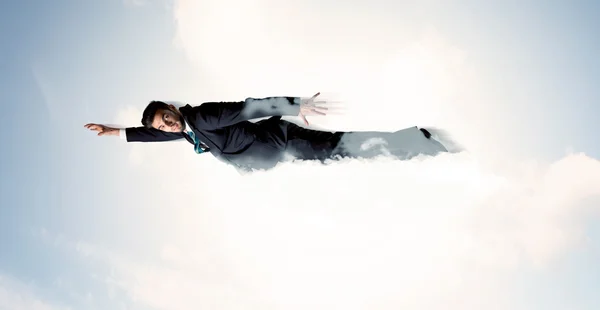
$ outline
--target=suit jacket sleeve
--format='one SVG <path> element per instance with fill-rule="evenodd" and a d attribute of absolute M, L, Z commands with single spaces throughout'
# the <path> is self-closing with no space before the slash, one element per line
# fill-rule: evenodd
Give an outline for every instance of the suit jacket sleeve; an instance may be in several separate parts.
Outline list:
<path fill-rule="evenodd" d="M 202 104 L 195 108 L 195 124 L 198 128 L 207 129 L 212 129 L 229 126 L 246 120 L 271 116 L 295 116 L 299 114 L 301 97 L 267 97 L 258 99 L 252 98 L 248 98 L 244 101 L 234 102 L 207 102 Z"/>
<path fill-rule="evenodd" d="M 171 141 L 184 138 L 182 133 L 178 133 L 164 132 L 153 128 L 139 127 L 129 127 L 125 129 L 126 139 L 127 142 L 160 142 Z"/>

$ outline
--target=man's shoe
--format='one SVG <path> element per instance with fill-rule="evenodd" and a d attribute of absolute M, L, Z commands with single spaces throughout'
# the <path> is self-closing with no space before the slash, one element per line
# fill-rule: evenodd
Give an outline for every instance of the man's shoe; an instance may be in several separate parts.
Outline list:
<path fill-rule="evenodd" d="M 423 128 L 418 129 L 424 134 L 427 139 L 430 139 L 431 135 L 431 133 L 425 129 Z"/>

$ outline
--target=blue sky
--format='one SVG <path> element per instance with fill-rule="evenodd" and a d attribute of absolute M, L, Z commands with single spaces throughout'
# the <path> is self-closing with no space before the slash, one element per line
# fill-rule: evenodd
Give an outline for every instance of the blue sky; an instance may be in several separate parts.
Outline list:
<path fill-rule="evenodd" d="M 557 213 L 547 212 L 531 231 L 552 233 L 557 226 L 569 241 L 539 249 L 533 240 L 548 241 L 529 234 L 527 221 L 499 206 L 517 201 L 528 206 L 529 188 L 540 201 L 551 196 L 555 174 L 547 176 L 549 185 L 514 181 L 521 190 L 496 192 L 502 199 L 489 198 L 477 207 L 485 214 L 460 212 L 497 223 L 508 252 L 520 247 L 537 259 L 552 257 L 542 270 L 520 262 L 504 277 L 500 263 L 491 263 L 490 271 L 464 269 L 464 279 L 488 276 L 480 303 L 502 300 L 513 309 L 597 309 L 600 272 L 596 263 L 600 258 L 600 232 L 598 228 L 598 183 L 574 185 L 577 171 L 593 182 L 600 151 L 596 136 L 600 129 L 595 117 L 599 111 L 600 47 L 599 3 L 592 1 L 549 3 L 542 1 L 517 2 L 435 1 L 416 2 L 374 1 L 327 1 L 283 2 L 276 6 L 263 1 L 221 4 L 217 1 L 62 1 L 7 1 L 0 4 L 0 32 L 3 44 L 0 54 L 0 87 L 3 98 L 0 198 L 0 309 L 187 309 L 222 302 L 213 309 L 235 309 L 235 303 L 258 306 L 260 302 L 243 294 L 255 291 L 273 298 L 271 305 L 286 306 L 296 295 L 269 287 L 287 275 L 302 276 L 280 261 L 270 270 L 265 262 L 286 257 L 302 266 L 300 257 L 318 258 L 318 232 L 331 232 L 330 242 L 361 242 L 378 234 L 346 235 L 356 214 L 366 215 L 375 232 L 379 215 L 422 217 L 415 211 L 390 212 L 387 204 L 420 205 L 415 201 L 398 200 L 393 192 L 370 186 L 388 187 L 385 179 L 364 186 L 336 178 L 342 173 L 364 173 L 366 179 L 384 176 L 400 178 L 397 183 L 423 190 L 404 176 L 416 172 L 403 165 L 366 169 L 358 163 L 348 163 L 346 170 L 313 171 L 321 185 L 337 182 L 360 188 L 367 194 L 349 190 L 341 201 L 369 201 L 369 197 L 380 197 L 373 210 L 354 208 L 350 216 L 324 191 L 308 194 L 311 208 L 292 198 L 286 183 L 296 184 L 302 170 L 284 167 L 273 178 L 260 175 L 254 180 L 229 180 L 237 176 L 207 157 L 197 158 L 186 145 L 129 145 L 117 139 L 96 137 L 82 127 L 89 122 L 137 126 L 141 110 L 149 100 L 160 99 L 197 103 L 285 93 L 306 96 L 331 89 L 351 99 L 355 114 L 314 122 L 325 127 L 409 126 L 422 120 L 447 127 L 469 142 L 482 163 L 493 156 L 493 176 L 526 174 L 519 165 L 531 166 L 534 181 L 570 151 L 585 153 L 593 161 L 573 164 L 572 175 L 561 179 L 574 201 L 557 199 Z M 251 207 L 270 193 L 263 188 L 278 188 L 289 202 L 283 210 L 271 202 Z M 406 61 L 389 70 L 393 75 L 380 78 L 378 68 L 393 64 L 394 57 L 416 59 L 421 65 L 405 73 Z M 468 205 L 481 196 L 448 194 L 447 207 Z M 494 211 L 503 219 L 519 223 L 522 234 L 513 239 L 511 230 L 493 220 Z M 453 225 L 436 228 L 428 220 L 413 235 L 442 233 Z M 468 165 L 459 159 L 444 166 L 442 162 L 423 163 L 423 169 L 461 167 Z M 461 213 L 438 209 L 439 203 L 425 199 L 421 207 L 459 218 Z M 394 304 L 393 285 L 380 282 L 382 300 Z M 218 202 L 225 195 L 239 196 L 245 207 Z M 484 239 L 475 242 L 481 255 L 494 253 Z M 27 302 L 41 301 L 47 308 L 17 304 L 16 293 Z M 436 81 L 434 87 L 410 76 L 428 69 L 424 81 Z M 443 243 L 432 242 L 426 253 L 442 253 Z M 290 256 L 269 248 L 269 242 L 280 242 Z M 404 247 L 413 254 L 425 249 L 409 241 Z M 255 17 L 236 12 L 235 7 L 252 8 Z M 335 266 L 333 257 L 344 257 L 344 248 L 324 260 Z M 484 172 L 476 172 L 492 188 L 493 177 Z M 432 270 L 445 270 L 443 260 L 433 260 Z M 449 57 L 457 48 L 465 56 L 461 62 Z M 289 248 L 275 236 L 291 239 L 297 248 Z M 273 283 L 259 274 L 279 271 Z M 155 300 L 152 289 L 171 292 Z M 235 194 L 221 190 L 232 183 L 238 186 Z M 445 300 L 445 287 L 436 287 L 439 300 Z M 158 287 L 173 280 L 179 290 Z M 287 173 L 292 177 L 278 183 L 272 180 Z M 431 107 L 439 107 L 440 115 L 430 117 Z M 254 276 L 257 282 L 250 285 L 241 278 Z M 204 283 L 185 274 L 213 279 Z M 403 236 L 391 234 L 390 239 L 403 243 Z M 384 244 L 373 253 L 390 253 Z M 324 275 L 323 283 L 342 284 Z M 199 202 L 194 191 L 199 190 L 206 201 Z M 477 286 L 467 280 L 464 292 Z M 414 44 L 433 54 L 429 59 Z M 256 226 L 241 221 L 244 217 L 253 219 Z M 340 225 L 337 235 L 327 225 Z M 332 293 L 328 302 L 345 295 Z M 266 240 L 260 243 L 243 233 Z M 303 229 L 315 230 L 302 238 Z M 227 303 L 214 294 L 230 297 Z M 156 283 L 148 289 L 142 283 Z"/>

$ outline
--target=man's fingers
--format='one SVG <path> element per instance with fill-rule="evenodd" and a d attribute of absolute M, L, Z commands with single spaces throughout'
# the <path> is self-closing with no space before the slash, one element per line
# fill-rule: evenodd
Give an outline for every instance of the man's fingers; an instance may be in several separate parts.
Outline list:
<path fill-rule="evenodd" d="M 303 121 L 305 125 L 309 126 L 309 124 L 304 114 L 300 114 L 300 116 Z"/>
<path fill-rule="evenodd" d="M 343 108 L 338 108 L 332 107 L 334 108 L 328 108 L 327 113 L 327 115 L 337 115 L 346 114 L 347 109 Z"/>
<path fill-rule="evenodd" d="M 329 110 L 327 108 L 313 107 L 314 108 L 305 109 L 303 113 L 303 114 L 310 115 L 316 115 L 314 114 L 322 115 L 326 115 L 325 111 Z"/>
<path fill-rule="evenodd" d="M 106 132 L 104 126 L 99 125 L 95 124 L 86 124 L 88 125 L 84 126 L 90 130 L 99 132 L 98 133 L 98 136 L 101 136 L 106 134 Z"/>
<path fill-rule="evenodd" d="M 316 97 L 320 95 L 320 92 L 318 92 L 309 99 L 305 101 L 307 102 L 304 102 L 304 104 L 312 104 L 314 101 Z"/>
<path fill-rule="evenodd" d="M 312 104 L 316 104 L 314 105 L 321 104 L 326 105 L 334 103 L 341 103 L 341 101 L 322 100 L 317 100 L 319 101 L 314 101 L 310 103 Z"/>
<path fill-rule="evenodd" d="M 304 106 L 311 107 L 324 109 L 328 109 L 330 107 L 337 107 L 342 106 L 342 102 L 339 102 L 327 100 L 318 100 L 320 101 L 308 102 Z"/>
<path fill-rule="evenodd" d="M 313 109 L 328 110 L 328 107 L 318 106 L 314 104 L 308 104 L 307 103 L 306 108 L 311 110 Z"/>

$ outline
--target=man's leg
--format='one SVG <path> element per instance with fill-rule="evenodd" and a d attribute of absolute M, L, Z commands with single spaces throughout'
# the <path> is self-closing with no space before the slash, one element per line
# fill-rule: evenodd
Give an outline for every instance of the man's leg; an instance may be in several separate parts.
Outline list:
<path fill-rule="evenodd" d="M 447 152 L 446 148 L 439 142 L 431 138 L 431 134 L 426 130 L 420 129 L 415 126 L 393 132 L 385 132 L 369 131 L 347 132 L 343 134 L 336 148 L 333 153 L 338 154 L 344 157 L 361 158 L 371 158 L 382 155 L 387 156 L 393 156 L 399 159 L 408 159 L 421 154 L 430 155 L 435 155 L 441 152 Z"/>
<path fill-rule="evenodd" d="M 322 161 L 331 158 L 334 150 L 338 144 L 344 132 L 333 132 L 307 129 L 290 122 L 287 122 L 286 128 L 287 136 L 287 140 L 286 153 L 296 159 L 307 160 L 318 160 Z"/>
<path fill-rule="evenodd" d="M 420 154 L 434 155 L 438 153 L 447 151 L 441 143 L 432 139 L 429 132 L 416 127 L 412 127 L 392 132 L 363 131 L 349 132 L 333 132 L 312 130 L 290 123 L 287 127 L 288 142 L 287 147 L 288 154 L 298 159 L 310 160 L 315 159 L 323 161 L 327 159 L 332 159 L 337 156 L 356 158 L 371 158 L 382 155 L 389 156 L 394 156 L 400 159 L 407 159 Z"/>

